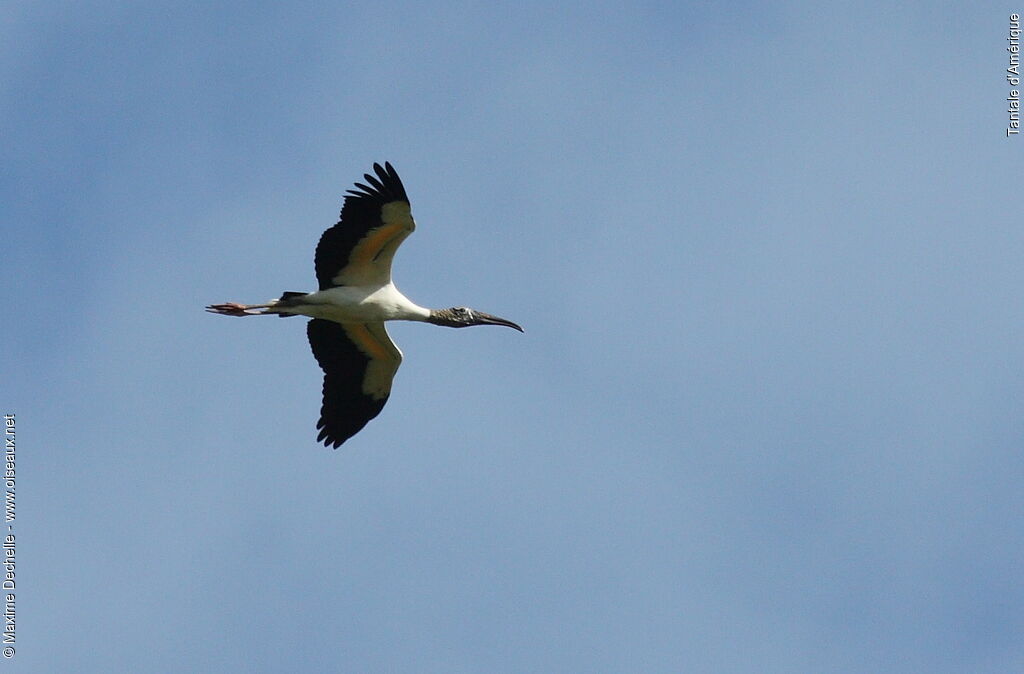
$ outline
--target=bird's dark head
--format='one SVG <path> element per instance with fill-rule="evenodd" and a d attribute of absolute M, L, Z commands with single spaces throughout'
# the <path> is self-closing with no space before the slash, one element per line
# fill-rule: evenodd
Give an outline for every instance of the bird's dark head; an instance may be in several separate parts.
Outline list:
<path fill-rule="evenodd" d="M 438 325 L 457 328 L 480 325 L 494 325 L 510 327 L 523 332 L 522 328 L 514 322 L 467 307 L 455 307 L 451 308 L 431 310 L 429 322 Z"/>

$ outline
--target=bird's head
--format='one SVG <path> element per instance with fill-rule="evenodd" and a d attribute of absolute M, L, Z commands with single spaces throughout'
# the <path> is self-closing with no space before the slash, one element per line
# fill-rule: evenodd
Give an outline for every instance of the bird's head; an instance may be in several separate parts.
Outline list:
<path fill-rule="evenodd" d="M 480 325 L 494 325 L 510 327 L 523 332 L 522 328 L 514 322 L 467 307 L 452 307 L 454 308 L 432 310 L 428 321 L 437 325 L 459 328 Z"/>

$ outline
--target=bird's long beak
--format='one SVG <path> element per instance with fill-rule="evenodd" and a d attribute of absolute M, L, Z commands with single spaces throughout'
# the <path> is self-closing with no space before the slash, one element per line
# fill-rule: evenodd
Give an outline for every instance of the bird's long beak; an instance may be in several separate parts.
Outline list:
<path fill-rule="evenodd" d="M 513 328 L 521 332 L 525 331 L 517 324 L 511 321 L 492 315 L 477 311 L 473 313 L 477 319 L 477 324 L 482 325 L 495 325 Z"/>

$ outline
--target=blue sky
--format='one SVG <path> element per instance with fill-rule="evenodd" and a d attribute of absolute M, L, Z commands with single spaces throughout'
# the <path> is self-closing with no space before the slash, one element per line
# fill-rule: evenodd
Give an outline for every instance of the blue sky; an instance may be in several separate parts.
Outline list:
<path fill-rule="evenodd" d="M 1008 7 L 994 3 L 700 3 L 592 3 L 587 7 L 472 3 L 8 2 L 0 12 L 1 207 L 4 247 L 3 407 L 18 416 L 18 643 L 9 671 L 822 672 L 1003 672 L 1024 670 L 1024 451 L 1024 237 L 1020 180 L 1022 140 L 1006 137 Z M 395 324 L 390 332 L 407 356 L 383 414 L 336 452 L 314 443 L 321 380 L 299 321 L 230 320 L 202 313 L 210 301 L 257 301 L 313 287 L 312 252 L 321 231 L 336 220 L 343 192 L 376 161 L 392 161 L 405 181 L 419 227 L 396 257 L 396 283 L 419 305 L 468 305 L 519 321 L 527 332 Z"/>

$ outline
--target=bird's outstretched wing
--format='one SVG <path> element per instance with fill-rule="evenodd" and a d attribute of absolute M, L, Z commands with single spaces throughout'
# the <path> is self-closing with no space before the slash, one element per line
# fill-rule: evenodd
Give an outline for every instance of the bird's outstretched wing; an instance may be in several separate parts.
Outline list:
<path fill-rule="evenodd" d="M 391 264 L 395 251 L 401 243 L 415 228 L 406 191 L 394 168 L 387 162 L 383 167 L 375 163 L 374 168 L 376 175 L 364 174 L 367 184 L 355 183 L 356 190 L 349 190 L 345 198 L 339 222 L 324 232 L 316 249 L 315 260 L 316 275 L 321 290 L 342 285 L 384 285 L 391 281 Z"/>
<path fill-rule="evenodd" d="M 314 356 L 324 373 L 322 409 L 317 426 L 319 430 L 317 441 L 336 448 L 359 431 L 382 410 L 390 394 L 393 378 L 402 360 L 402 353 L 391 340 L 382 323 L 342 324 L 322 319 L 311 319 L 307 326 L 308 339 Z"/>

